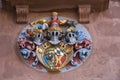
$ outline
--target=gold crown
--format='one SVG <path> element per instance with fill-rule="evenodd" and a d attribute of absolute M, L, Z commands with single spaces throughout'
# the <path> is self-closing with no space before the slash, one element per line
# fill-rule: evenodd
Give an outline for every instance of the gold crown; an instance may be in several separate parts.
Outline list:
<path fill-rule="evenodd" d="M 72 25 L 71 27 L 66 30 L 67 33 L 70 32 L 75 29 Z"/>
<path fill-rule="evenodd" d="M 32 33 L 34 35 L 38 33 L 43 33 L 43 31 L 35 28 L 34 29 Z"/>
<path fill-rule="evenodd" d="M 57 16 L 59 14 L 56 12 L 52 12 L 52 16 Z"/>
<path fill-rule="evenodd" d="M 52 27 L 48 29 L 48 33 L 49 32 L 56 30 L 60 32 L 62 32 L 62 29 L 58 27 L 54 28 L 55 27 Z"/>

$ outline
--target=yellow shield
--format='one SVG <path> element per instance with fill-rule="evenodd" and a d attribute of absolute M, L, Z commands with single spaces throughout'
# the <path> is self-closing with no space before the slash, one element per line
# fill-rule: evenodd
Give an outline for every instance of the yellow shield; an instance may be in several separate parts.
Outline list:
<path fill-rule="evenodd" d="M 70 45 L 62 43 L 60 43 L 57 45 L 53 45 L 47 42 L 42 45 L 36 47 L 36 50 L 37 56 L 39 60 L 48 70 L 49 71 L 60 71 L 60 69 L 64 67 L 70 60 L 72 56 L 73 52 L 73 47 Z"/>

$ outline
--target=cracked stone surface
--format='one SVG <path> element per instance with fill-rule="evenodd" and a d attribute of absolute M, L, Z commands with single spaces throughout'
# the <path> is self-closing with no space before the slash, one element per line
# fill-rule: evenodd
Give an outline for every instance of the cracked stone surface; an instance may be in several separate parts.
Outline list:
<path fill-rule="evenodd" d="M 86 29 L 87 28 L 91 35 L 93 40 L 93 50 L 91 55 L 88 59 L 83 65 L 76 69 L 72 71 L 64 73 L 50 74 L 52 73 L 45 73 L 37 71 L 29 67 L 22 61 L 18 55 L 16 45 L 17 40 L 18 36 L 21 31 L 25 26 L 25 24 L 16 24 L 14 20 L 14 14 L 10 12 L 5 12 L 7 11 L 0 10 L 0 45 L 1 43 L 0 50 L 0 80 L 120 80 L 120 34 L 120 1 L 116 0 L 111 0 L 113 1 L 110 1 L 109 9 L 103 12 L 99 13 L 95 13 L 90 15 L 90 22 L 89 24 L 85 24 Z M 62 16 L 69 17 L 69 18 L 78 19 L 78 15 L 76 15 L 76 13 L 72 11 L 65 11 L 58 13 Z M 29 21 L 40 16 L 45 17 L 43 16 L 49 15 L 52 13 L 47 13 L 41 12 L 43 13 L 30 13 L 28 17 L 29 17 Z"/>

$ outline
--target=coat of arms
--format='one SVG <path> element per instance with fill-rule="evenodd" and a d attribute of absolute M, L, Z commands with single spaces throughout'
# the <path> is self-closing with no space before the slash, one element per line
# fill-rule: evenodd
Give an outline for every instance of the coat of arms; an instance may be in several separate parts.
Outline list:
<path fill-rule="evenodd" d="M 57 12 L 53 12 L 51 17 L 47 17 L 43 19 L 38 19 L 29 23 L 29 24 L 21 33 L 18 40 L 19 51 L 26 63 L 38 70 L 46 72 L 47 71 L 54 72 L 52 71 L 63 72 L 68 71 L 73 69 L 74 68 L 75 68 L 84 62 L 90 54 L 91 53 L 92 45 L 92 41 L 90 36 L 88 32 L 84 27 L 84 26 L 71 19 L 63 17 L 58 16 L 58 14 Z"/>

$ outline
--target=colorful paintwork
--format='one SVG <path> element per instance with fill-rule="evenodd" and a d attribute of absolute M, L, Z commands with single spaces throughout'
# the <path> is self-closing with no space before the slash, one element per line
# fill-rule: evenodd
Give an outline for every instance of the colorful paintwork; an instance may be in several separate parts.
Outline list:
<path fill-rule="evenodd" d="M 47 17 L 40 19 L 35 20 L 28 24 L 23 30 L 20 34 L 18 39 L 18 43 L 19 52 L 22 58 L 27 64 L 36 69 L 40 71 L 47 72 L 64 72 L 72 70 L 78 67 L 83 63 L 85 62 L 85 61 L 91 53 L 92 47 L 92 40 L 90 35 L 83 25 L 82 25 L 78 23 L 74 20 L 67 18 L 59 16 L 57 12 L 53 12 L 51 17 Z"/>

